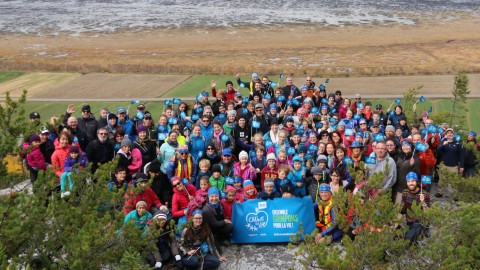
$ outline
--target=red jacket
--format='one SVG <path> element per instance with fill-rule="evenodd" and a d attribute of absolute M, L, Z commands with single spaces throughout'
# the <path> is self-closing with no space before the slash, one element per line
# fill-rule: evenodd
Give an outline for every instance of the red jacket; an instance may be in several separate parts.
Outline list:
<path fill-rule="evenodd" d="M 175 186 L 173 189 L 174 193 L 172 199 L 172 217 L 177 218 L 181 217 L 185 215 L 184 210 L 184 209 L 189 207 L 188 206 L 190 200 L 188 196 L 190 195 L 190 196 L 194 197 L 196 194 L 196 189 L 193 185 L 189 184 L 188 184 L 185 191 L 185 189 L 181 190 L 178 190 Z"/>
<path fill-rule="evenodd" d="M 226 199 L 222 199 L 224 213 L 225 219 L 227 219 L 231 221 L 232 219 L 233 203 L 234 205 L 235 200 L 231 201 L 227 201 Z"/>
<path fill-rule="evenodd" d="M 67 157 L 69 153 L 70 147 L 70 145 L 65 146 L 63 149 L 59 144 L 55 146 L 55 150 L 52 155 L 51 158 L 52 164 L 55 174 L 59 177 L 61 176 L 64 171 L 64 164 Z"/>
<path fill-rule="evenodd" d="M 145 190 L 135 195 L 135 191 L 132 189 L 130 190 L 130 194 L 128 193 L 125 194 L 126 199 L 127 199 L 124 206 L 124 211 L 123 211 L 125 215 L 129 213 L 132 210 L 136 209 L 136 206 L 137 202 L 142 200 L 146 202 L 147 204 L 147 211 L 151 211 L 152 206 L 154 206 L 158 208 L 163 205 L 157 196 L 151 188 L 147 186 Z"/>
<path fill-rule="evenodd" d="M 431 175 L 432 170 L 436 163 L 436 158 L 435 158 L 432 150 L 430 149 L 429 149 L 425 152 L 416 152 L 420 160 L 420 174 L 423 175 Z"/>
<path fill-rule="evenodd" d="M 274 179 L 278 177 L 278 169 L 276 166 L 272 169 L 267 165 L 266 167 L 261 170 L 261 186 L 263 191 L 264 183 L 265 179 L 268 178 Z"/>

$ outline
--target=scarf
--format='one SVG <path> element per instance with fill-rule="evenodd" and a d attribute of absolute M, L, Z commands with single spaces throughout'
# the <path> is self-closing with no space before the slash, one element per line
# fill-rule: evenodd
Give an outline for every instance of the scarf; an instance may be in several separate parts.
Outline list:
<path fill-rule="evenodd" d="M 212 208 L 217 209 L 219 207 L 220 203 L 220 201 L 215 204 L 213 204 L 209 202 L 208 203 Z"/>
<path fill-rule="evenodd" d="M 177 148 L 179 145 L 178 141 L 172 141 L 169 139 L 168 138 L 167 142 L 169 145 L 175 148 Z"/>
<path fill-rule="evenodd" d="M 217 149 L 221 149 L 222 148 L 221 145 L 222 147 L 221 142 L 221 138 L 220 138 L 223 133 L 223 130 L 221 130 L 220 133 L 217 133 L 213 132 L 213 136 L 215 137 L 216 141 L 216 145 Z"/>

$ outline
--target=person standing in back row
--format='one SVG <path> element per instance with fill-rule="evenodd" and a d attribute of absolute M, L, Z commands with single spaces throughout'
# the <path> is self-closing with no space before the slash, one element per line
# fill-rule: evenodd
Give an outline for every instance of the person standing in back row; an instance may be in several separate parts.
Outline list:
<path fill-rule="evenodd" d="M 451 128 L 447 128 L 445 137 L 440 144 L 437 149 L 437 153 L 438 161 L 443 164 L 448 171 L 463 174 L 464 168 L 464 154 L 463 147 L 461 143 L 454 140 L 454 130 Z M 440 174 L 437 191 L 435 195 L 437 197 L 442 197 L 444 192 L 445 176 Z"/>

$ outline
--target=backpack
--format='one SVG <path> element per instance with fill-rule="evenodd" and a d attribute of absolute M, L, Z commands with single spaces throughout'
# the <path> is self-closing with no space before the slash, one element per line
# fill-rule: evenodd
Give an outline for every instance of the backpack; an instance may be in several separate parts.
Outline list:
<path fill-rule="evenodd" d="M 187 220 L 190 219 L 191 216 L 194 211 L 198 209 L 201 210 L 206 203 L 206 195 L 202 194 L 196 194 L 194 198 L 191 200 L 190 201 L 188 205 L 187 216 Z"/>

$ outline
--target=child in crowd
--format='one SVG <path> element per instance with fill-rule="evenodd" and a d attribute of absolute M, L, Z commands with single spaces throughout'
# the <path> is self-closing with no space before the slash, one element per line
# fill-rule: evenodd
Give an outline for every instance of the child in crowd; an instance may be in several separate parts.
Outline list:
<path fill-rule="evenodd" d="M 278 156 L 276 162 L 277 167 L 279 167 L 283 165 L 285 166 L 289 166 L 291 165 L 288 160 L 286 150 L 282 148 L 278 152 Z"/>
<path fill-rule="evenodd" d="M 289 185 L 285 185 L 285 187 L 284 185 L 281 191 L 281 197 L 284 198 L 293 198 L 294 196 L 294 191 L 293 187 Z"/>
<path fill-rule="evenodd" d="M 258 194 L 258 197 L 264 200 L 278 198 L 280 197 L 280 195 L 276 190 L 275 192 L 274 184 L 274 180 L 270 178 L 266 178 L 264 184 L 264 190 Z"/>
<path fill-rule="evenodd" d="M 235 163 L 234 166 L 234 175 L 239 175 L 241 176 L 243 180 L 249 179 L 253 179 L 257 177 L 256 172 L 256 170 L 254 166 L 248 162 L 248 155 L 246 151 L 241 151 L 239 154 L 239 162 Z"/>
<path fill-rule="evenodd" d="M 197 190 L 200 189 L 200 180 L 205 176 L 207 176 L 209 179 L 212 174 L 210 170 L 210 161 L 207 159 L 201 159 L 199 163 L 199 168 L 200 170 L 196 178 L 196 179 L 195 183 L 191 183 L 194 184 Z"/>
<path fill-rule="evenodd" d="M 66 159 L 64 165 L 64 173 L 62 174 L 60 179 L 61 195 L 62 198 L 70 195 L 70 193 L 74 186 L 73 180 L 71 178 L 71 174 L 74 167 L 77 163 L 79 165 L 79 169 L 85 169 L 88 165 L 88 160 L 85 153 L 79 149 L 76 145 L 72 145 L 69 150 L 69 155 Z"/>
<path fill-rule="evenodd" d="M 147 204 L 145 201 L 141 200 L 136 203 L 136 209 L 135 209 L 131 211 L 125 216 L 123 225 L 125 226 L 132 219 L 135 223 L 136 227 L 140 229 L 144 233 L 141 235 L 145 235 L 146 231 L 147 223 L 147 221 L 151 219 L 153 215 L 149 212 L 147 210 Z"/>
<path fill-rule="evenodd" d="M 212 175 L 209 179 L 210 185 L 211 187 L 215 187 L 223 191 L 225 190 L 226 186 L 225 178 L 221 175 L 221 167 L 219 164 L 215 164 L 212 168 Z"/>
<path fill-rule="evenodd" d="M 313 202 L 318 202 L 320 198 L 319 197 L 319 192 L 320 184 L 323 183 L 328 183 L 328 175 L 325 170 L 317 166 L 316 166 L 312 168 L 311 172 L 312 176 L 305 179 L 305 184 L 307 185 L 308 193 L 311 197 Z"/>
<path fill-rule="evenodd" d="M 196 195 L 200 194 L 205 196 L 206 197 L 208 193 L 208 189 L 210 188 L 210 184 L 209 177 L 207 176 L 203 176 L 200 180 L 200 188 L 197 190 Z"/>
<path fill-rule="evenodd" d="M 222 200 L 225 218 L 225 219 L 232 220 L 232 215 L 233 205 L 235 202 L 236 192 L 235 188 L 229 185 L 228 185 L 226 189 L 226 198 L 223 198 Z"/>
<path fill-rule="evenodd" d="M 243 182 L 244 192 L 243 196 L 240 201 L 241 202 L 252 199 L 256 199 L 257 197 L 257 191 L 252 181 L 250 180 L 246 180 Z"/>
<path fill-rule="evenodd" d="M 126 180 L 127 172 L 126 168 L 120 167 L 116 167 L 115 169 L 114 176 L 107 184 L 109 190 L 113 192 L 117 192 L 122 189 L 122 193 L 125 194 L 128 188 L 128 184 Z"/>
<path fill-rule="evenodd" d="M 277 178 L 274 179 L 275 190 L 277 191 L 284 190 L 282 189 L 286 186 L 292 186 L 291 182 L 290 181 L 287 176 L 289 175 L 290 169 L 288 166 L 280 166 L 278 170 L 278 173 Z"/>
<path fill-rule="evenodd" d="M 242 183 L 243 181 L 241 177 L 237 175 L 238 176 L 234 176 L 234 182 L 233 186 L 236 192 L 235 198 L 235 202 L 236 201 L 242 200 L 240 199 L 243 198 L 244 192 L 244 188 L 243 190 Z"/>
<path fill-rule="evenodd" d="M 30 173 L 30 179 L 32 186 L 38 177 L 38 171 L 41 170 L 45 171 L 47 167 L 44 157 L 40 149 L 41 140 L 39 135 L 35 134 L 29 137 L 29 141 L 30 145 L 26 144 L 24 145 L 24 149 L 31 148 L 31 152 L 26 155 L 26 158 Z"/>
<path fill-rule="evenodd" d="M 278 175 L 278 168 L 276 165 L 275 154 L 273 153 L 271 153 L 267 155 L 267 166 L 262 169 L 261 174 L 261 185 L 264 186 L 264 182 L 266 178 L 276 179 Z M 279 191 L 279 189 L 276 190 Z"/>
<path fill-rule="evenodd" d="M 303 167 L 301 158 L 297 156 L 296 155 L 293 159 L 293 169 L 291 169 L 290 174 L 289 172 L 288 178 L 294 187 L 295 191 L 295 196 L 298 197 L 302 197 L 306 195 L 306 189 L 304 181 L 305 175 L 307 170 Z"/>
<path fill-rule="evenodd" d="M 261 170 L 267 165 L 267 161 L 265 157 L 265 149 L 263 145 L 257 145 L 255 148 L 255 157 L 252 158 L 251 163 L 255 169 L 255 177 L 251 178 L 244 178 L 244 180 L 248 179 L 252 179 L 254 182 L 255 187 L 256 186 L 257 190 L 261 188 Z"/>

